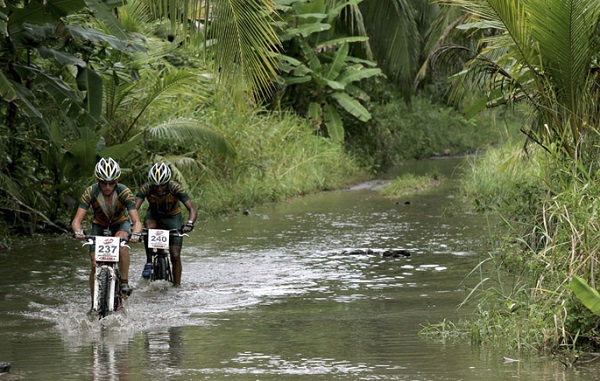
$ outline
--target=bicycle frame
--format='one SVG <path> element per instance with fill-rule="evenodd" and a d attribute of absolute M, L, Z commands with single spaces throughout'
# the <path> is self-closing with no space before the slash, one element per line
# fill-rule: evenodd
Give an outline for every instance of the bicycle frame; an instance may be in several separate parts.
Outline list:
<path fill-rule="evenodd" d="M 120 280 L 120 276 L 118 271 L 115 267 L 115 263 L 119 262 L 119 249 L 123 246 L 127 246 L 127 239 L 115 237 L 97 236 L 86 236 L 86 241 L 83 246 L 95 244 L 96 246 L 95 254 L 96 264 L 96 271 L 94 275 L 94 286 L 92 306 L 92 310 L 98 312 L 100 319 L 115 311 L 115 306 L 122 306 L 122 299 L 119 288 Z"/>
<path fill-rule="evenodd" d="M 174 236 L 184 237 L 189 235 L 182 233 L 177 229 L 166 230 L 162 229 L 147 229 L 145 228 L 142 234 L 148 237 L 148 247 L 151 251 L 152 261 L 152 272 L 150 276 L 150 281 L 165 280 L 172 283 L 173 279 L 172 270 L 170 261 L 169 244 L 169 237 Z"/>

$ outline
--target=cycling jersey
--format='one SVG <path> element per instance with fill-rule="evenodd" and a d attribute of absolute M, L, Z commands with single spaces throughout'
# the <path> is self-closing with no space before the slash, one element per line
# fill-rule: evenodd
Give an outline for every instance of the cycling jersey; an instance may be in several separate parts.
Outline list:
<path fill-rule="evenodd" d="M 181 213 L 179 202 L 184 203 L 190 199 L 188 194 L 178 182 L 170 181 L 168 184 L 165 194 L 159 196 L 155 194 L 154 190 L 156 186 L 146 183 L 139 189 L 135 197 L 142 200 L 147 199 L 149 204 L 149 210 L 154 218 L 158 218 L 175 215 Z"/>
<path fill-rule="evenodd" d="M 129 216 L 127 211 L 136 209 L 133 194 L 129 188 L 122 184 L 117 184 L 111 196 L 111 200 L 108 204 L 97 183 L 88 187 L 84 192 L 81 197 L 79 206 L 83 209 L 87 210 L 91 207 L 93 211 L 92 223 L 101 225 L 106 227 L 129 220 Z"/>

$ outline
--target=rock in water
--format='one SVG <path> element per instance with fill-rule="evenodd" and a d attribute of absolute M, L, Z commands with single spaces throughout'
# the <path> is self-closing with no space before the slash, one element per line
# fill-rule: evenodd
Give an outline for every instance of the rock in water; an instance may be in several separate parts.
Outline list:
<path fill-rule="evenodd" d="M 0 373 L 5 373 L 10 371 L 10 369 L 11 363 L 7 362 L 0 362 Z"/>

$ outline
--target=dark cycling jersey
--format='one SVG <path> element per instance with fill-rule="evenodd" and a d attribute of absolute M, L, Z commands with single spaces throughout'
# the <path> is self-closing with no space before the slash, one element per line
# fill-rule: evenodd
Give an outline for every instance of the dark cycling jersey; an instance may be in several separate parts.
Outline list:
<path fill-rule="evenodd" d="M 117 184 L 111 196 L 112 198 L 111 202 L 107 204 L 97 183 L 86 188 L 81 197 L 79 206 L 87 211 L 91 207 L 93 211 L 93 216 L 92 223 L 101 225 L 107 227 L 111 225 L 124 222 L 129 220 L 128 210 L 135 210 L 135 202 L 133 194 L 129 188 L 122 184 Z"/>
<path fill-rule="evenodd" d="M 168 216 L 173 216 L 182 212 L 178 203 L 180 202 L 184 203 L 190 199 L 188 194 L 178 182 L 170 181 L 164 195 L 159 196 L 154 193 L 155 186 L 148 183 L 145 184 L 137 191 L 136 198 L 143 200 L 147 198 L 149 205 L 149 210 L 154 218 L 158 218 Z"/>

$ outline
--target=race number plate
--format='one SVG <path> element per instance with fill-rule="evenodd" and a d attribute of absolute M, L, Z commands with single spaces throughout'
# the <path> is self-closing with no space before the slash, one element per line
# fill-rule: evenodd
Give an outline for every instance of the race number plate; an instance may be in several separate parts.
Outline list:
<path fill-rule="evenodd" d="M 149 248 L 158 249 L 169 249 L 169 230 L 153 229 L 148 229 L 148 236 L 149 240 L 148 245 Z"/>
<path fill-rule="evenodd" d="M 95 242 L 95 258 L 97 262 L 119 262 L 119 253 L 120 239 L 117 237 L 96 237 Z"/>

